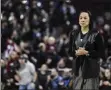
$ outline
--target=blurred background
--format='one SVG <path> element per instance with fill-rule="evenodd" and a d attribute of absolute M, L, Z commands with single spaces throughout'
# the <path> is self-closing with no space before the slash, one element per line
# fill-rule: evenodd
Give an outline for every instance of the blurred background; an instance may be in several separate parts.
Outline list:
<path fill-rule="evenodd" d="M 94 25 L 92 26 L 99 31 L 103 37 L 103 39 L 105 43 L 105 49 L 106 59 L 104 62 L 101 58 L 100 61 L 100 90 L 111 90 L 111 3 L 99 3 L 93 2 L 86 5 L 85 1 L 81 6 L 80 3 L 69 0 L 1 0 L 1 63 L 1 86 L 2 90 L 18 90 L 18 86 L 19 86 L 18 82 L 15 80 L 14 76 L 16 73 L 16 71 L 19 67 L 20 66 L 18 61 L 21 54 L 26 54 L 28 55 L 28 59 L 34 66 L 36 70 L 37 76 L 38 77 L 35 84 L 36 86 L 36 90 L 56 90 L 52 88 L 57 86 L 57 90 L 68 90 L 71 88 L 72 84 L 71 80 L 72 78 L 71 67 L 72 69 L 72 57 L 69 57 L 67 51 L 68 51 L 69 33 L 72 30 L 78 30 L 78 16 L 80 11 L 86 9 L 87 9 L 92 13 Z M 57 85 L 53 85 L 52 82 L 56 82 L 56 84 Z M 56 81 L 55 80 L 56 77 Z"/>

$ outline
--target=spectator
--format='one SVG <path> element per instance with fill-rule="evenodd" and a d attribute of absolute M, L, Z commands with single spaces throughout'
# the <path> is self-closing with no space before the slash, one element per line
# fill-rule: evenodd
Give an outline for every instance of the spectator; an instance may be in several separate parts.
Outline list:
<path fill-rule="evenodd" d="M 47 59 L 46 46 L 44 43 L 39 43 L 38 47 L 39 48 L 35 50 L 30 53 L 30 56 L 31 60 L 35 65 L 36 69 L 40 68 L 42 64 L 45 64 Z"/>
<path fill-rule="evenodd" d="M 39 86 L 40 84 L 39 88 L 41 86 L 42 88 L 42 90 L 48 90 L 47 86 L 48 80 L 48 73 L 47 72 L 48 68 L 46 64 L 43 64 L 41 67 L 39 73 L 38 71 L 38 76 Z"/>
<path fill-rule="evenodd" d="M 101 85 L 100 89 L 103 90 L 110 90 L 111 88 L 111 73 L 110 69 L 106 69 L 104 73 L 104 77 L 102 81 L 101 82 L 102 85 Z"/>
<path fill-rule="evenodd" d="M 57 66 L 57 68 L 65 68 L 65 62 L 64 58 L 61 58 L 58 63 Z"/>
<path fill-rule="evenodd" d="M 13 88 L 14 90 L 17 89 L 16 81 L 14 77 L 16 73 L 16 71 L 19 67 L 19 64 L 17 60 L 18 60 L 19 56 L 17 52 L 13 51 L 12 51 L 7 62 L 6 60 L 4 61 L 8 64 L 6 64 L 6 69 L 5 76 L 2 76 L 6 78 L 6 84 L 5 89 L 9 89 Z M 4 69 L 5 69 L 5 68 L 4 67 Z"/>
<path fill-rule="evenodd" d="M 52 69 L 51 72 L 50 81 L 48 86 L 50 89 L 51 90 L 61 90 L 61 86 L 64 84 L 63 81 L 63 77 L 61 77 L 58 73 L 56 69 Z"/>
<path fill-rule="evenodd" d="M 2 59 L 0 62 L 1 70 L 1 88 L 2 90 L 6 88 L 7 80 L 6 81 L 7 76 L 6 63 L 6 61 Z"/>
<path fill-rule="evenodd" d="M 35 90 L 35 85 L 37 77 L 37 73 L 36 73 L 34 65 L 30 62 L 28 60 L 28 56 L 24 54 L 25 55 L 20 56 L 19 63 L 20 63 L 20 67 L 18 71 L 17 70 L 17 75 L 15 77 L 16 79 L 19 83 L 19 90 Z"/>
<path fill-rule="evenodd" d="M 64 88 L 67 90 L 67 89 L 72 87 L 69 86 L 69 84 L 72 78 L 71 75 L 71 71 L 70 73 L 69 69 L 65 68 L 67 69 L 64 69 L 63 80 L 64 84 Z"/>

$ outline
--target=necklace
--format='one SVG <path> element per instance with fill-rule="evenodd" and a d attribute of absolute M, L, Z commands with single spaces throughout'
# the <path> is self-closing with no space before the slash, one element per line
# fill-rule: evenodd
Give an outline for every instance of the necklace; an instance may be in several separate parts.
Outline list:
<path fill-rule="evenodd" d="M 82 43 L 83 40 L 84 39 L 80 39 Z"/>

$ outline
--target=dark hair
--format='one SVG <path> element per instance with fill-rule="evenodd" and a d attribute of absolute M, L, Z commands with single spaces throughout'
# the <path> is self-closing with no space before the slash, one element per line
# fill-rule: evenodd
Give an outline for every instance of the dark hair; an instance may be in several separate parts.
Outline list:
<path fill-rule="evenodd" d="M 26 54 L 24 54 L 20 56 L 21 61 L 22 60 L 25 60 L 26 63 L 28 59 L 28 55 Z"/>
<path fill-rule="evenodd" d="M 93 29 L 93 18 L 91 12 L 87 10 L 84 10 L 80 11 L 79 17 L 80 15 L 80 14 L 84 12 L 87 13 L 88 13 L 90 21 L 89 24 L 89 28 L 90 30 Z"/>

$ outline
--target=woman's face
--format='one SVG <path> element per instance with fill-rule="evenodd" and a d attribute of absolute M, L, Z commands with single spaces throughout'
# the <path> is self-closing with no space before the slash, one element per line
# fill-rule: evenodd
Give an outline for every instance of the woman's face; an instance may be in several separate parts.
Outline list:
<path fill-rule="evenodd" d="M 47 71 L 47 65 L 43 64 L 41 67 L 41 71 Z"/>
<path fill-rule="evenodd" d="M 105 76 L 108 77 L 111 75 L 110 71 L 111 70 L 107 69 L 105 71 Z"/>
<path fill-rule="evenodd" d="M 89 25 L 90 19 L 90 18 L 87 12 L 82 12 L 79 17 L 79 23 L 81 27 L 87 27 Z"/>

